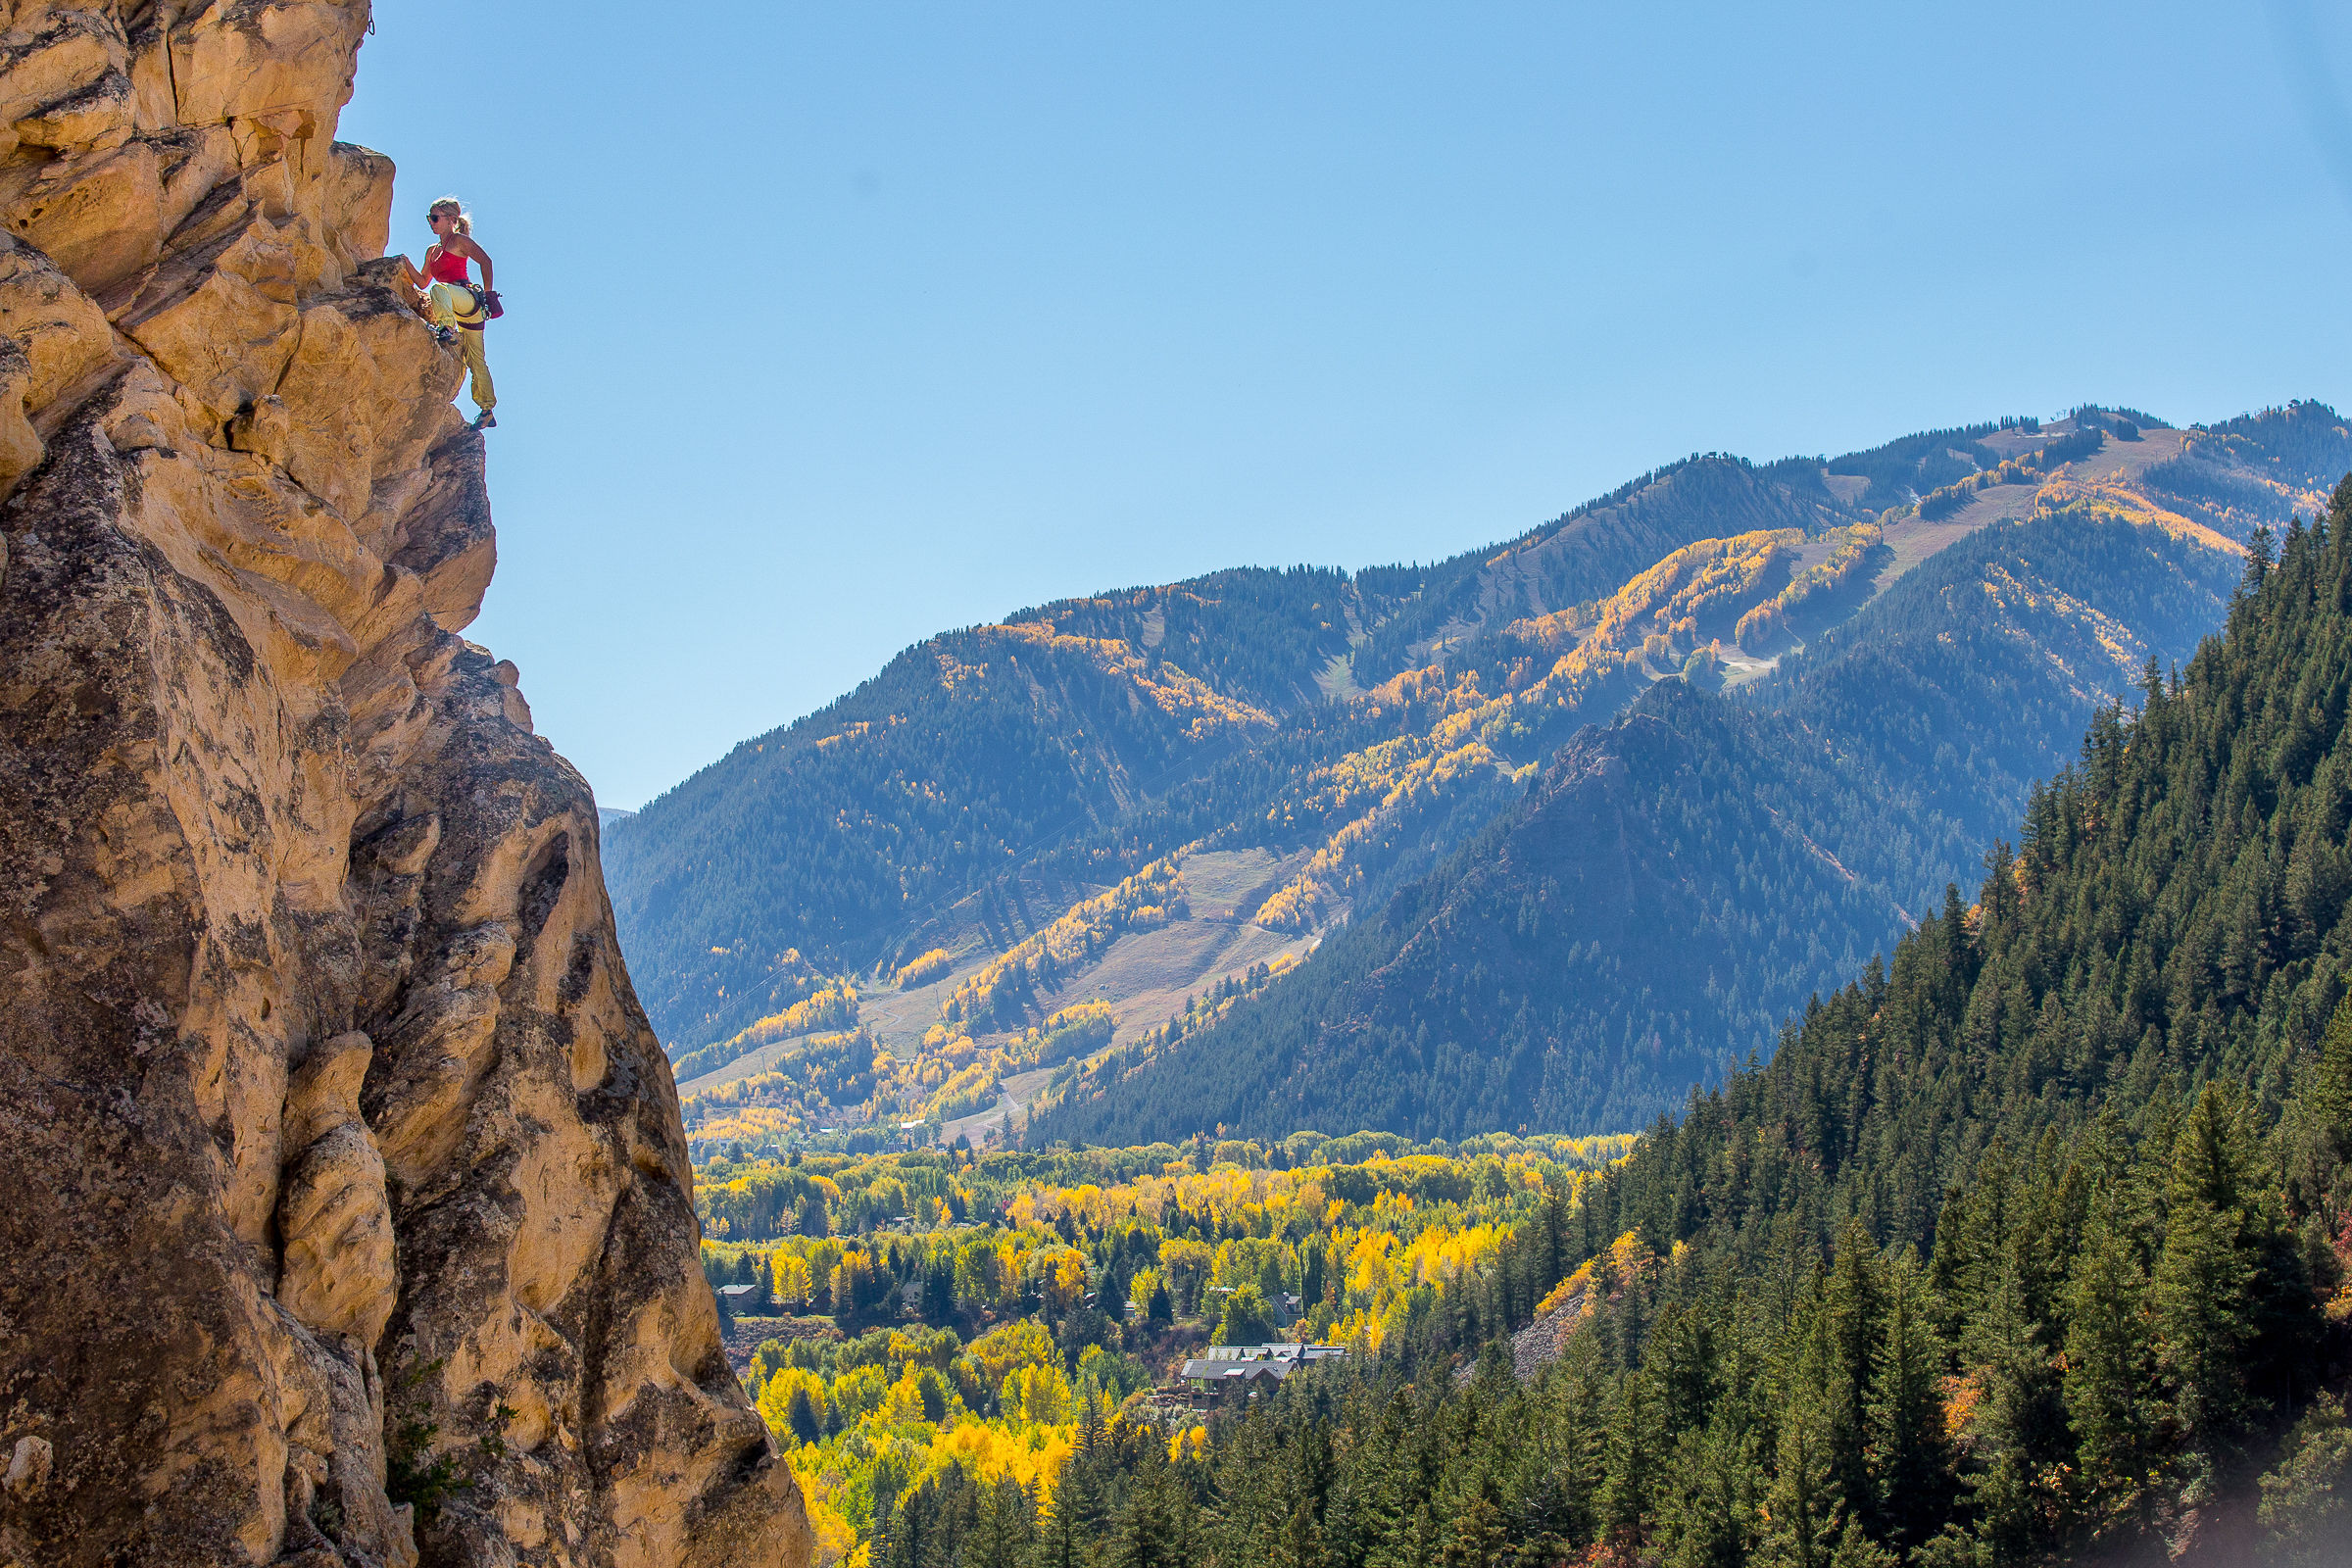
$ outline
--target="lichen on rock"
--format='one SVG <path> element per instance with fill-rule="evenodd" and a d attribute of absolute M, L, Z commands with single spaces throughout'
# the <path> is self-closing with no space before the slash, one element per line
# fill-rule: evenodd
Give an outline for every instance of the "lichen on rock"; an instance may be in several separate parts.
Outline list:
<path fill-rule="evenodd" d="M 531 729 L 512 669 L 464 640 L 496 560 L 480 442 L 449 406 L 461 367 L 392 291 L 389 161 L 332 138 L 370 15 L 365 0 L 133 0 L 76 5 L 0 0 L 0 1564 L 800 1564 L 809 1548 L 799 1492 L 727 1367 L 703 1274 L 674 1088 L 616 950 L 587 786 Z"/>

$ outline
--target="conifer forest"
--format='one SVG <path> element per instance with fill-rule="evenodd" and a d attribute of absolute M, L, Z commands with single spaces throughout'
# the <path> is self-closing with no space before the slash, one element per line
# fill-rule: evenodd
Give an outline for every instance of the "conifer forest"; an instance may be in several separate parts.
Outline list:
<path fill-rule="evenodd" d="M 883 1565 L 1262 1564 L 1987 1565 L 2078 1561 L 2340 1563 L 2352 1535 L 2352 1003 L 2345 999 L 2352 890 L 2352 478 L 2308 519 L 2251 529 L 2215 631 L 2178 663 L 2147 657 L 2126 695 L 2101 704 L 1964 883 L 1955 878 L 1897 939 L 1791 1011 L 1777 1041 L 1626 1138 L 1199 1130 L 1154 1144 L 1029 1143 L 863 1152 L 710 1148 L 698 1195 L 712 1281 L 744 1284 L 747 1380 L 840 1558 Z M 1344 1348 L 1244 1397 L 1185 1396 L 1161 1370 L 1211 1348 L 1284 1341 Z"/>

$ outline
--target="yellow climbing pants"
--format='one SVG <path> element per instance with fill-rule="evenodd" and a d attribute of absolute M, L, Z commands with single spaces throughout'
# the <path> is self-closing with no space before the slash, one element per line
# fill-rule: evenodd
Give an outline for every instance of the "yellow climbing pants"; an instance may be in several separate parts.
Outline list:
<path fill-rule="evenodd" d="M 436 282 L 426 292 L 427 311 L 434 324 L 457 330 L 463 362 L 469 377 L 471 397 L 480 412 L 489 413 L 496 405 L 495 387 L 486 361 L 482 324 L 486 318 L 471 292 L 448 283 Z"/>

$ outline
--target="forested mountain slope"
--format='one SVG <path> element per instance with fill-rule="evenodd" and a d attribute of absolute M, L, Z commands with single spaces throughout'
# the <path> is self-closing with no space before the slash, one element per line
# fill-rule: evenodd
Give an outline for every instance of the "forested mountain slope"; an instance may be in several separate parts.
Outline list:
<path fill-rule="evenodd" d="M 1279 783 L 1404 732 L 1422 715 L 1408 701 L 1335 711 L 1330 698 L 1396 675 L 1448 628 L 1458 640 L 1491 596 L 1511 617 L 1551 608 L 1543 584 L 1600 594 L 1673 550 L 1748 520 L 1803 530 L 1854 520 L 1766 480 L 1737 459 L 1707 458 L 1677 466 L 1526 537 L 1541 566 L 1489 568 L 1484 551 L 1431 568 L 1240 570 L 1039 608 L 917 644 L 842 701 L 785 729 L 752 740 L 615 829 L 611 839 L 615 906 L 650 1011 L 666 1039 L 711 1039 L 773 1008 L 771 971 L 791 949 L 830 968 L 860 970 L 896 954 L 928 918 L 984 887 L 1025 906 L 993 935 L 1014 939 L 1058 914 L 1084 883 L 1111 884 L 1152 858 L 1262 808 Z"/>
<path fill-rule="evenodd" d="M 1062 1104 L 1036 1124 L 1037 1136 L 1132 1143 L 1222 1125 L 1256 1137 L 1298 1128 L 1375 1127 L 1429 1138 L 1492 1129 L 1637 1127 L 1773 1041 L 1783 1019 L 1892 942 L 2022 809 L 2033 782 L 2146 662 L 2178 663 L 2218 619 L 2239 563 L 2213 538 L 2067 510 L 1986 529 L 1943 552 L 1775 677 L 1727 696 L 1680 680 L 1657 683 L 1617 724 L 1587 729 L 1559 754 L 1521 803 L 1434 874 L 1331 940 L 1299 973 L 1190 1037 L 1116 1053 L 1058 1092 Z"/>
<path fill-rule="evenodd" d="M 1267 987 L 1348 919 L 1374 911 L 1520 801 L 1561 744 L 1678 674 L 1702 687 L 1784 684 L 1801 663 L 1847 672 L 1803 688 L 1855 710 L 1801 721 L 1905 747 L 1872 763 L 1899 783 L 1899 812 L 1864 811 L 1878 837 L 1915 835 L 1932 847 L 1884 875 L 1857 845 L 1830 851 L 1854 877 L 1835 939 L 1805 948 L 1813 974 L 1871 948 L 1917 900 L 1922 867 L 1971 867 L 2030 778 L 2058 764 L 2093 696 L 2124 689 L 2145 651 L 2181 647 L 2214 613 L 2166 599 L 2132 570 L 2091 570 L 2052 598 L 2030 563 L 1945 606 L 1946 665 L 1973 649 L 1989 687 L 1947 672 L 1904 703 L 1859 642 L 1835 661 L 1839 625 L 2002 517 L 2046 520 L 2056 560 L 2102 515 L 2214 546 L 2317 504 L 2313 464 L 2352 443 L 2330 411 L 2303 404 L 2210 430 L 2176 430 L 2107 411 L 1934 433 L 1843 459 L 1756 466 L 1714 456 L 1673 466 L 1503 547 L 1425 567 L 1235 572 L 1044 607 L 921 644 L 832 709 L 744 747 L 609 834 L 616 913 L 650 1008 L 696 1095 L 722 1089 L 732 1123 L 753 1112 L 761 1137 L 888 1117 L 945 1122 L 1025 1101 L 1050 1065 L 1028 1044 L 1050 1034 L 1097 1054 L 1096 1024 L 1071 1037 L 1052 1016 L 1078 1004 L 1108 1006 L 1111 1049 Z M 2075 706 L 2002 731 L 2004 750 L 1948 735 L 1953 713 L 1980 715 L 2014 660 L 2073 692 Z M 1661 1039 L 1711 1073 L 1732 1051 L 1710 1014 L 1666 1020 Z M 1825 770 L 1826 784 L 1787 787 L 1799 804 L 1840 794 L 1844 754 L 1809 742 L 1769 768 Z M 1747 987 L 1723 1004 L 1750 1038 L 1765 1038 L 1788 998 Z M 814 1004 L 827 987 L 849 992 L 852 1014 Z M 1770 902 L 1734 912 L 1770 923 Z"/>
<path fill-rule="evenodd" d="M 1181 773 L 1272 734 L 1277 719 L 1241 681 L 1223 692 L 1137 641 L 1063 634 L 1051 621 L 1032 619 L 959 632 L 908 650 L 850 697 L 788 731 L 749 743 L 614 832 L 616 906 L 628 908 L 632 949 L 643 955 L 647 1006 L 671 1040 L 739 1012 L 722 1004 L 766 980 L 787 950 L 800 949 L 833 967 L 863 968 L 908 911 L 966 892 L 1047 842 L 1113 823 L 1124 809 Z M 1256 601 L 1269 612 L 1243 622 L 1250 632 L 1298 629 L 1294 611 L 1343 622 L 1338 573 L 1262 574 Z M 1270 639 L 1276 668 L 1302 639 Z M 751 1004 L 765 1011 L 774 999 L 763 992 Z"/>
<path fill-rule="evenodd" d="M 1598 1178 L 1562 1180 L 1481 1267 L 1420 1292 L 1368 1358 L 1291 1384 L 1250 1418 L 1217 1422 L 1197 1450 L 1107 1431 L 1083 1438 L 1035 1535 L 1003 1562 L 1118 1561 L 1140 1542 L 1163 1564 L 1279 1560 L 1847 1565 L 2180 1564 L 2187 1568 L 2318 1567 L 2352 1551 L 2352 1428 L 2342 1403 L 2352 1357 L 2352 479 L 2318 528 L 2290 530 L 2275 564 L 2258 549 L 2221 638 L 2086 731 L 2077 764 L 2034 793 L 1970 906 L 1956 890 L 1890 953 L 1791 1026 L 1773 1060 L 1701 1094 Z M 873 1560 L 910 1564 L 1031 1515 L 949 1474 L 906 1500 Z"/>
<path fill-rule="evenodd" d="M 1683 1265 L 1633 1283 L 1615 1305 L 1614 1359 L 1640 1372 L 1618 1394 L 1657 1399 L 1640 1440 L 1653 1454 L 1682 1453 L 1624 1523 L 1651 1539 L 1697 1535 L 1727 1561 L 1798 1524 L 1825 1541 L 1851 1531 L 1894 1547 L 1961 1537 L 1928 1561 L 2016 1561 L 2100 1537 L 2191 1543 L 2211 1529 L 2218 1561 L 2247 1561 L 2253 1472 L 2282 1457 L 2261 1494 L 2276 1525 L 2317 1518 L 2313 1562 L 2348 1544 L 2343 1410 L 2313 1396 L 2342 1376 L 2352 1104 L 2352 1012 L 2345 1009 L 2352 808 L 2352 482 L 2320 529 L 2297 531 L 2180 680 L 2150 687 L 2139 714 L 2093 727 L 2079 765 L 2035 795 L 1972 907 L 1957 899 L 1796 1028 L 1769 1066 L 1701 1097 L 1592 1190 L 1566 1263 L 1628 1232 Z M 1836 1256 L 1826 1277 L 1802 1261 L 1817 1247 Z"/>

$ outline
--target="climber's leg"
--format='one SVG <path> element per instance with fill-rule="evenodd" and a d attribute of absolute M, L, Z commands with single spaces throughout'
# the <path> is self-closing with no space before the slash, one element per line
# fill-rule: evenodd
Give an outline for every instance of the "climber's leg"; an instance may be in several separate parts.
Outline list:
<path fill-rule="evenodd" d="M 496 404 L 495 388 L 486 361 L 483 330 L 479 327 L 460 329 L 461 349 L 465 365 L 469 374 L 471 395 L 481 415 L 488 417 Z"/>
<path fill-rule="evenodd" d="M 458 290 L 448 283 L 435 282 L 427 289 L 425 297 L 425 316 L 436 326 L 456 330 L 461 301 L 466 298 Z"/>

